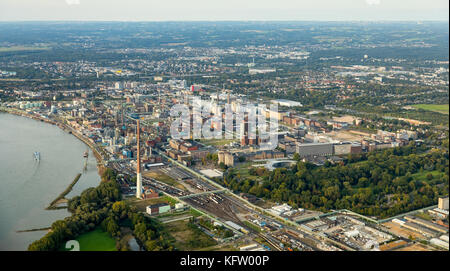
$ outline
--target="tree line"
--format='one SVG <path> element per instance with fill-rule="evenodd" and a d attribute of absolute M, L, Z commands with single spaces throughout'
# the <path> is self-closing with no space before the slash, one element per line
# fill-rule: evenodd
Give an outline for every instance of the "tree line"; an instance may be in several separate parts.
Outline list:
<path fill-rule="evenodd" d="M 449 173 L 448 149 L 430 150 L 411 144 L 405 147 L 394 148 L 357 155 L 349 155 L 342 163 L 334 165 L 330 163 L 320 167 L 307 162 L 298 161 L 296 165 L 290 168 L 279 168 L 271 172 L 253 170 L 248 173 L 260 176 L 257 181 L 242 178 L 237 170 L 229 169 L 224 175 L 223 180 L 216 180 L 223 185 L 235 191 L 247 193 L 276 202 L 286 202 L 295 208 L 302 208 L 318 210 L 324 212 L 335 209 L 348 209 L 368 216 L 387 217 L 436 204 L 439 196 L 448 195 Z"/>

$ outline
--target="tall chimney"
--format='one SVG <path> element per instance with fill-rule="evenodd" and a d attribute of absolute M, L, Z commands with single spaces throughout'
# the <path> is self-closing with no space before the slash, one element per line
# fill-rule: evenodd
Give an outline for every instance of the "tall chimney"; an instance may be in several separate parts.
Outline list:
<path fill-rule="evenodd" d="M 142 198 L 142 185 L 141 166 L 140 147 L 140 121 L 138 118 L 137 123 L 137 171 L 136 190 L 136 197 L 138 198 Z"/>

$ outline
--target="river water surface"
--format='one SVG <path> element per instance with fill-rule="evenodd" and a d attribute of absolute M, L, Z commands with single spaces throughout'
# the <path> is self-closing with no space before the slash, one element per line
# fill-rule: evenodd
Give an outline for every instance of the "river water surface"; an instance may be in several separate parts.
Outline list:
<path fill-rule="evenodd" d="M 72 197 L 79 194 L 88 187 L 94 187 L 98 185 L 100 180 L 97 170 L 95 158 L 90 150 L 86 170 L 84 167 L 86 158 L 83 158 L 83 152 L 89 149 L 85 144 L 72 135 L 50 124 L 0 112 L 0 250 L 26 250 L 29 244 L 45 235 L 46 231 L 19 233 L 15 231 L 48 227 L 55 221 L 71 215 L 65 209 L 48 211 L 44 209 L 71 183 L 78 173 L 82 173 L 81 178 L 66 198 Z M 41 153 L 41 162 L 35 161 L 33 154 L 36 150 Z"/>

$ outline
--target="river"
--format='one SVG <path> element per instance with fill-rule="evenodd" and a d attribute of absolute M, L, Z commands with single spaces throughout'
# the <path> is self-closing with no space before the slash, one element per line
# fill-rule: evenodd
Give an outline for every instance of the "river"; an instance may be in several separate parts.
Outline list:
<path fill-rule="evenodd" d="M 71 215 L 66 209 L 54 210 L 45 210 L 49 203 L 57 197 L 71 183 L 78 173 L 82 173 L 81 178 L 66 198 L 72 197 L 79 194 L 88 187 L 96 187 L 100 181 L 97 169 L 96 160 L 90 149 L 86 170 L 84 169 L 85 161 L 83 154 L 89 147 L 72 135 L 50 124 L 22 117 L 4 113 L 0 113 L 0 246 L 0 250 L 26 250 L 29 244 L 45 235 L 46 231 L 19 233 L 15 231 L 48 227 L 55 221 Z M 41 153 L 41 162 L 35 161 L 33 154 L 36 150 Z"/>

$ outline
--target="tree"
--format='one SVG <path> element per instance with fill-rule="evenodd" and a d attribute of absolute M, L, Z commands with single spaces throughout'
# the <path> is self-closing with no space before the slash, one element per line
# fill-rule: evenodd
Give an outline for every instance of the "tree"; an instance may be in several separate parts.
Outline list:
<path fill-rule="evenodd" d="M 122 219 L 126 216 L 126 206 L 125 202 L 121 201 L 116 201 L 112 206 L 112 211 Z"/>

